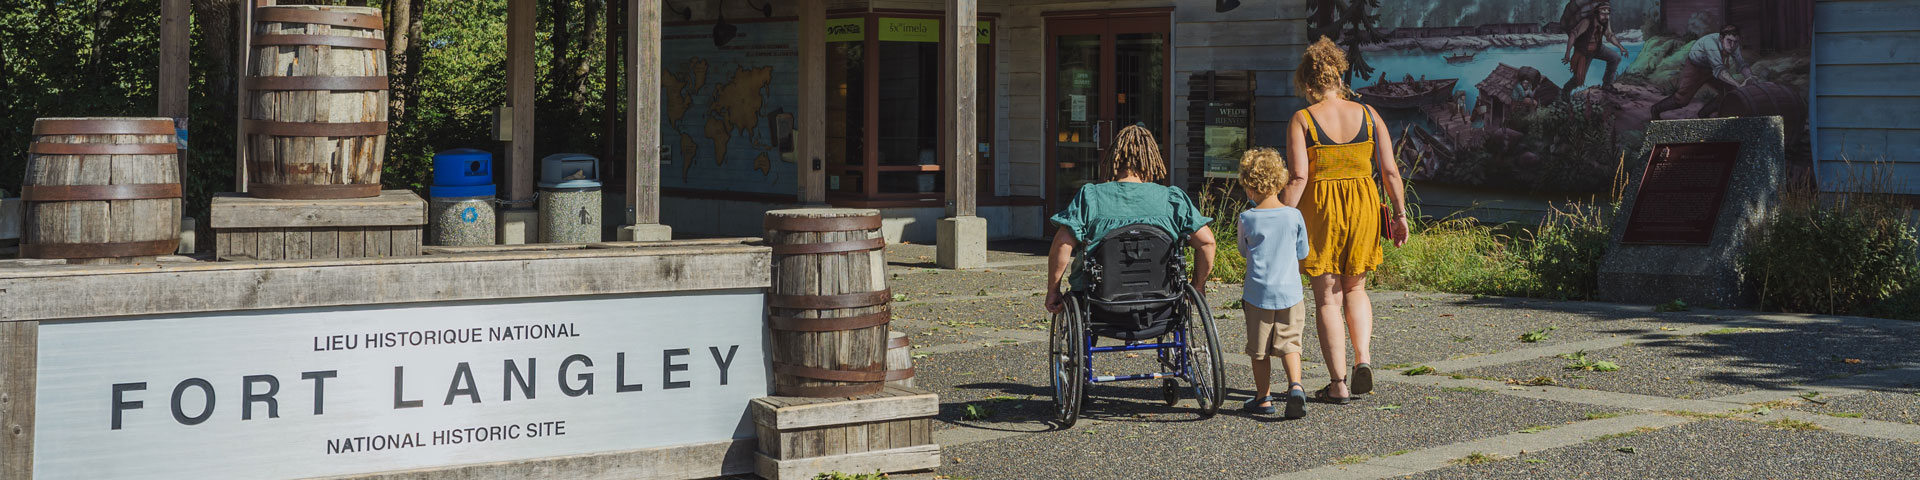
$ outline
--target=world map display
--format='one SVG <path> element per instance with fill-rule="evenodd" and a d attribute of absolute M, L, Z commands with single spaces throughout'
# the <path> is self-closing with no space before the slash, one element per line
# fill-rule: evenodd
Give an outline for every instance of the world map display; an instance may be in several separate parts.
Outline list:
<path fill-rule="evenodd" d="M 730 38 L 715 40 L 716 29 L 711 23 L 665 27 L 662 37 L 662 141 L 670 150 L 671 165 L 663 168 L 662 187 L 735 192 L 793 194 L 797 173 L 791 159 L 783 155 L 774 119 L 797 111 L 798 55 L 792 46 L 797 40 L 796 21 L 739 23 Z"/>

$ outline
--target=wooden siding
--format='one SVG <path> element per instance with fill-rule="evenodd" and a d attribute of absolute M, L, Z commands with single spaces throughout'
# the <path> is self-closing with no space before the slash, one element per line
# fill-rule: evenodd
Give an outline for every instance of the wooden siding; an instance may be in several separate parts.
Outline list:
<path fill-rule="evenodd" d="M 1242 70 L 1254 72 L 1256 87 L 1253 116 L 1249 140 L 1252 145 L 1284 147 L 1286 125 L 1292 111 L 1306 105 L 1292 91 L 1291 78 L 1307 43 L 1307 2 L 1300 0 L 1242 0 L 1240 7 L 1228 12 L 1216 12 L 1212 1 L 1180 0 L 1174 13 L 1174 58 L 1173 89 L 1176 120 L 1182 119 L 1190 90 L 1189 79 L 1193 73 L 1211 70 Z M 1180 160 L 1187 157 L 1189 131 L 1185 122 L 1175 121 L 1173 127 L 1172 157 Z M 1200 172 L 1189 172 L 1183 162 L 1176 162 L 1175 185 L 1183 185 Z"/>
<path fill-rule="evenodd" d="M 1920 84 L 1911 80 L 1920 74 L 1920 12 L 1910 0 L 1820 0 L 1814 6 L 1814 145 L 1822 187 L 1829 190 L 1847 189 L 1851 179 L 1879 169 L 1886 187 L 1897 193 L 1920 195 Z"/>

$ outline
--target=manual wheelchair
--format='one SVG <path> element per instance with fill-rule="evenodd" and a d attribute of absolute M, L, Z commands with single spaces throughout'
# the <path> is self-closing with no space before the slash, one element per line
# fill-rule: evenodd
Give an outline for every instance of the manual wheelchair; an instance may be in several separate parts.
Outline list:
<path fill-rule="evenodd" d="M 1086 288 L 1065 293 L 1063 309 L 1054 316 L 1050 330 L 1050 374 L 1060 428 L 1070 428 L 1078 419 L 1092 383 L 1161 379 L 1163 399 L 1168 406 L 1177 404 L 1181 396 L 1180 382 L 1186 382 L 1204 418 L 1215 415 L 1223 402 L 1224 369 L 1219 341 L 1209 308 L 1201 292 L 1193 288 L 1188 281 L 1182 243 L 1164 229 L 1146 224 L 1134 224 L 1112 230 L 1078 262 L 1090 277 Z M 1161 372 L 1126 375 L 1094 375 L 1093 360 L 1097 353 L 1144 351 L 1156 351 Z M 1119 345 L 1097 346 L 1101 338 L 1119 341 Z"/>

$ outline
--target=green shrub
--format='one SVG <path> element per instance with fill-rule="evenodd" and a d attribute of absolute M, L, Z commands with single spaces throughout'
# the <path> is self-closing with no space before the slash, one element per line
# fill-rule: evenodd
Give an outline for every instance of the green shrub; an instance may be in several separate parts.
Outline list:
<path fill-rule="evenodd" d="M 1600 206 L 1573 203 L 1563 209 L 1555 207 L 1541 224 L 1534 230 L 1527 254 L 1527 266 L 1537 279 L 1538 295 L 1560 299 L 1591 299 L 1597 288 L 1597 274 L 1600 262 L 1610 242 L 1610 222 L 1619 209 L 1619 203 Z"/>
<path fill-rule="evenodd" d="M 1914 225 L 1907 222 L 1903 208 L 1879 194 L 1846 194 L 1824 201 L 1809 192 L 1791 192 L 1783 202 L 1780 213 L 1757 230 L 1742 264 L 1749 279 L 1756 283 L 1763 308 L 1794 312 L 1844 314 L 1867 311 L 1869 307 L 1891 298 L 1909 288 L 1920 269 Z"/>

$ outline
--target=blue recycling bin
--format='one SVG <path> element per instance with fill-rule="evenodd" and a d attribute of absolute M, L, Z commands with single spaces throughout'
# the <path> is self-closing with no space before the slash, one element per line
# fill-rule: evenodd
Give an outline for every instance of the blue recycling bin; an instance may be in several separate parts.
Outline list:
<path fill-rule="evenodd" d="M 492 156 L 489 152 L 474 149 L 462 148 L 443 151 L 435 154 L 433 162 L 434 169 L 433 186 L 473 186 L 494 184 L 491 170 Z"/>
<path fill-rule="evenodd" d="M 495 205 L 496 191 L 491 172 L 492 155 L 485 151 L 470 149 L 455 149 L 437 153 L 434 158 L 434 183 L 428 190 L 431 224 L 429 244 L 443 246 L 476 246 L 493 245 L 497 242 Z"/>

